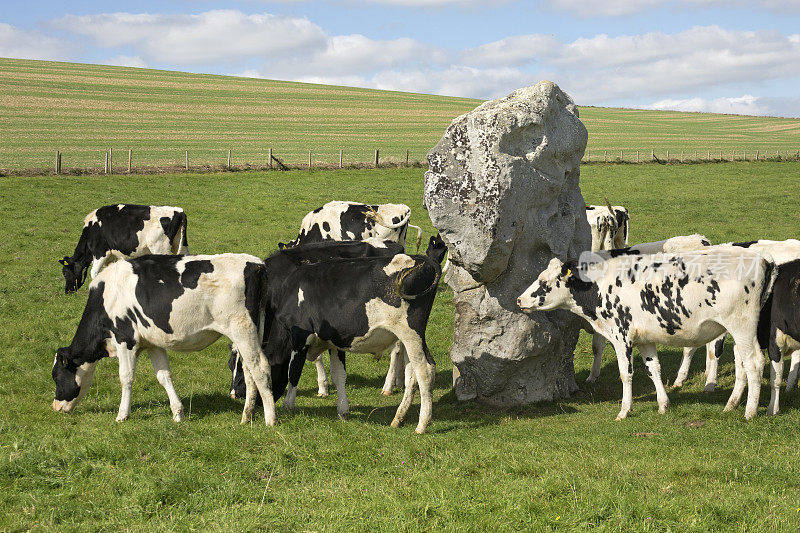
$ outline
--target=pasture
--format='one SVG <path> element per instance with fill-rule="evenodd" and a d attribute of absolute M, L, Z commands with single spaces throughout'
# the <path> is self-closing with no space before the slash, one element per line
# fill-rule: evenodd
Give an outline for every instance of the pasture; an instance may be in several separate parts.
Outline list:
<path fill-rule="evenodd" d="M 800 457 L 796 437 L 800 416 L 799 391 L 783 396 L 781 416 L 765 417 L 766 386 L 757 419 L 745 423 L 742 408 L 724 415 L 721 411 L 733 385 L 731 344 L 726 345 L 716 393 L 703 394 L 702 357 L 697 357 L 685 388 L 670 391 L 670 412 L 658 416 L 654 391 L 638 356 L 635 360 L 635 411 L 627 421 L 614 422 L 621 395 L 615 355 L 608 345 L 599 381 L 590 386 L 583 385 L 591 363 L 591 338 L 583 333 L 575 354 L 576 376 L 583 390 L 571 399 L 504 411 L 456 401 L 451 390 L 452 292 L 441 287 L 428 329 L 428 341 L 437 363 L 433 419 L 427 435 L 414 435 L 419 395 L 405 425 L 396 431 L 388 427 L 400 398 L 378 393 L 389 361 L 348 354 L 350 419 L 336 419 L 335 396 L 318 400 L 313 366 L 306 366 L 294 414 L 279 413 L 279 426 L 239 425 L 242 403 L 228 398 L 227 344 L 220 341 L 200 353 L 170 354 L 175 385 L 189 416 L 185 424 L 172 423 L 167 399 L 143 353 L 134 387 L 131 418 L 123 424 L 114 421 L 120 393 L 116 360 L 101 360 L 89 395 L 71 416 L 51 411 L 54 387 L 50 374 L 55 348 L 70 343 L 86 300 L 87 288 L 66 297 L 57 259 L 73 251 L 85 213 L 100 205 L 121 202 L 183 206 L 188 216 L 189 247 L 195 253 L 238 251 L 264 256 L 280 241 L 294 237 L 304 213 L 332 199 L 407 203 L 413 210 L 411 223 L 423 225 L 426 242 L 433 229 L 421 205 L 422 169 L 400 169 L 119 176 L 4 178 L 0 181 L 0 272 L 0 354 L 0 529 L 74 530 L 83 529 L 180 530 L 194 529 L 327 531 L 344 530 L 611 530 L 694 531 L 795 530 L 800 519 Z M 584 166 L 580 183 L 587 203 L 602 203 L 604 197 L 631 210 L 632 244 L 701 231 L 714 241 L 797 238 L 800 163 L 760 163 L 672 166 Z M 674 380 L 681 352 L 660 348 L 664 378 Z"/>
<path fill-rule="evenodd" d="M 39 168 L 46 172 L 53 170 L 56 150 L 63 152 L 62 169 L 103 169 L 105 151 L 113 148 L 115 169 L 127 169 L 128 148 L 133 148 L 133 167 L 184 167 L 186 150 L 192 166 L 222 167 L 227 164 L 227 150 L 232 150 L 231 166 L 266 167 L 269 149 L 290 165 L 307 165 L 309 149 L 314 164 L 338 165 L 340 148 L 343 152 L 344 165 L 374 161 L 374 150 L 378 149 L 383 163 L 404 163 L 407 149 L 411 162 L 424 162 L 427 151 L 436 144 L 452 119 L 478 106 L 480 100 L 344 87 L 122 67 L 0 58 L 0 173 Z M 648 160 L 652 148 L 660 158 L 698 151 L 698 156 L 730 157 L 734 149 L 740 159 L 746 149 L 751 159 L 758 148 L 762 155 L 795 154 L 800 148 L 800 121 L 794 119 L 588 107 L 581 107 L 580 115 L 589 132 L 591 160 L 602 160 L 605 149 L 611 161 L 624 149 L 629 162 L 640 149 L 642 160 Z"/>

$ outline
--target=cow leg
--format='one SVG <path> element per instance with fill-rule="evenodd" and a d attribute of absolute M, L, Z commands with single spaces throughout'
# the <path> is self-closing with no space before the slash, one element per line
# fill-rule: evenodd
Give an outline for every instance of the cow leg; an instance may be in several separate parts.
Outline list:
<path fill-rule="evenodd" d="M 401 352 L 403 343 L 397 342 L 393 345 L 390 357 L 390 362 L 383 387 L 381 393 L 386 396 L 392 395 L 393 389 L 401 375 L 404 380 L 404 370 L 402 367 L 402 357 Z"/>
<path fill-rule="evenodd" d="M 424 433 L 431 419 L 432 405 L 432 392 L 435 374 L 435 365 L 423 337 L 418 335 L 412 329 L 402 341 L 412 369 L 420 390 L 420 411 L 419 420 L 415 432 L 419 434 Z M 402 413 L 399 407 L 395 420 L 402 421 L 407 411 L 407 405 Z M 413 389 L 411 394 L 404 394 L 403 403 L 408 396 L 408 405 L 413 396 Z M 409 372 L 406 371 L 406 387 L 409 387 Z M 397 427 L 393 421 L 392 426 Z"/>
<path fill-rule="evenodd" d="M 633 346 L 623 342 L 615 342 L 614 346 L 617 357 L 620 377 L 623 388 L 621 409 L 616 418 L 617 422 L 625 419 L 632 410 L 632 381 L 633 373 L 632 354 Z"/>
<path fill-rule="evenodd" d="M 727 412 L 736 409 L 740 403 L 743 392 L 747 383 L 746 374 L 740 352 L 734 347 L 735 380 L 733 389 L 724 409 L 723 412 Z"/>
<path fill-rule="evenodd" d="M 414 369 L 411 364 L 407 364 L 405 370 L 405 385 L 403 395 L 395 416 L 391 423 L 391 427 L 396 428 L 401 425 L 413 400 L 414 393 L 416 388 L 416 380 L 414 376 Z"/>
<path fill-rule="evenodd" d="M 784 364 L 782 356 L 778 361 L 770 361 L 770 386 L 771 392 L 770 399 L 767 410 L 767 415 L 777 415 L 779 412 L 779 400 Z"/>
<path fill-rule="evenodd" d="M 330 350 L 331 372 L 331 378 L 337 390 L 337 413 L 340 419 L 346 420 L 349 413 L 349 402 L 346 393 L 346 378 L 345 353 L 340 350 Z"/>
<path fill-rule="evenodd" d="M 682 387 L 688 376 L 692 359 L 694 354 L 697 349 L 696 347 L 685 347 L 683 351 L 683 357 L 673 386 L 677 388 Z"/>
<path fill-rule="evenodd" d="M 726 334 L 724 334 L 706 345 L 706 382 L 704 386 L 703 392 L 714 392 L 717 382 L 719 358 L 722 355 Z"/>
<path fill-rule="evenodd" d="M 254 328 L 251 334 L 227 334 L 240 353 L 245 372 L 249 371 L 252 379 L 261 397 L 265 416 L 265 422 L 268 427 L 276 424 L 276 418 L 274 398 L 271 389 L 271 382 L 270 369 L 265 356 L 261 348 L 257 332 Z M 248 397 L 250 394 L 250 385 L 247 381 L 247 372 L 245 378 L 248 385 Z M 244 411 L 243 413 L 242 422 L 247 422 Z M 249 406 L 246 399 L 245 410 Z"/>
<path fill-rule="evenodd" d="M 253 378 L 247 367 L 242 363 L 242 370 L 246 388 L 245 402 L 242 415 L 241 424 L 243 424 L 251 422 L 256 405 L 256 395 L 258 392 L 257 387 Z"/>
<path fill-rule="evenodd" d="M 171 410 L 173 414 L 173 420 L 181 423 L 184 419 L 184 412 L 182 403 L 175 390 L 172 380 L 172 375 L 166 350 L 159 347 L 150 347 L 148 351 L 155 374 L 158 381 L 164 388 L 169 398 Z"/>
<path fill-rule="evenodd" d="M 307 348 L 303 348 L 300 352 L 292 352 L 288 370 L 288 384 L 286 393 L 282 405 L 284 410 L 288 412 L 292 411 L 295 406 L 298 384 L 306 358 Z M 321 358 L 321 355 L 317 360 L 318 362 Z"/>
<path fill-rule="evenodd" d="M 764 358 L 756 338 L 751 338 L 739 342 L 735 339 L 734 351 L 739 349 L 741 354 L 742 362 L 746 375 L 748 391 L 745 412 L 745 419 L 752 419 L 757 413 L 758 404 L 760 393 L 761 381 L 763 376 Z"/>
<path fill-rule="evenodd" d="M 787 393 L 791 391 L 797 385 L 798 379 L 798 373 L 800 370 L 800 350 L 796 350 L 792 352 L 791 357 L 790 370 L 787 379 L 786 389 L 785 389 Z"/>
<path fill-rule="evenodd" d="M 121 397 L 119 409 L 116 419 L 117 423 L 128 419 L 130 412 L 132 389 L 137 360 L 136 352 L 118 344 L 116 351 L 119 364 L 119 377 L 121 384 Z"/>
<path fill-rule="evenodd" d="M 647 372 L 654 384 L 656 391 L 660 414 L 665 414 L 669 406 L 669 400 L 660 373 L 660 363 L 658 357 L 656 346 L 653 344 L 639 345 L 639 347 L 644 364 Z"/>
<path fill-rule="evenodd" d="M 592 340 L 593 364 L 588 377 L 586 380 L 588 383 L 592 383 L 596 381 L 600 374 L 602 362 L 602 354 L 606 344 L 606 340 L 604 336 L 597 333 L 593 333 Z"/>
<path fill-rule="evenodd" d="M 317 377 L 318 389 L 317 397 L 327 397 L 329 393 L 329 385 L 325 369 L 323 362 L 323 358 L 324 357 L 320 356 L 316 359 L 315 364 L 317 373 Z M 331 373 L 333 372 L 331 369 Z"/>

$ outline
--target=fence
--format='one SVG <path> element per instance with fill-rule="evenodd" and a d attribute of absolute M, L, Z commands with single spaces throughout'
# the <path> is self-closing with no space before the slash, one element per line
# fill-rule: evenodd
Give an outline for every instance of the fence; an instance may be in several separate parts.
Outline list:
<path fill-rule="evenodd" d="M 598 162 L 619 163 L 700 163 L 732 161 L 800 161 L 800 150 L 770 150 L 756 149 L 746 150 L 724 149 L 684 150 L 671 151 L 667 149 L 657 151 L 653 149 L 644 150 L 630 149 L 587 149 L 581 162 L 588 163 Z"/>
<path fill-rule="evenodd" d="M 268 170 L 406 167 L 425 167 L 427 163 L 422 153 L 413 154 L 424 158 L 412 158 L 411 150 L 374 150 L 370 153 L 364 150 L 350 152 L 343 149 L 316 152 L 311 150 L 301 154 L 296 151 L 282 152 L 269 147 L 262 152 L 244 151 L 240 154 L 233 148 L 225 150 L 183 150 L 177 153 L 148 150 L 110 148 L 102 151 L 94 150 L 54 151 L 51 165 L 34 168 L 0 169 L 0 174 L 36 175 L 49 173 L 62 174 L 154 173 L 189 171 L 201 172 L 206 171 Z M 606 163 L 645 164 L 650 163 L 677 164 L 734 161 L 800 161 L 800 150 L 742 150 L 724 149 L 684 150 L 665 150 L 607 149 L 590 148 L 585 151 L 582 163 Z"/>

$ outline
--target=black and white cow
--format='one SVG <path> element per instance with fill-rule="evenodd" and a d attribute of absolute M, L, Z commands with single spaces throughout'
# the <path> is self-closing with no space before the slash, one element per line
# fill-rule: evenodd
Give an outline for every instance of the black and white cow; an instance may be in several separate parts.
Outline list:
<path fill-rule="evenodd" d="M 225 334 L 234 343 L 250 373 L 264 405 L 266 425 L 275 425 L 275 407 L 270 385 L 270 372 L 261 348 L 267 280 L 264 263 L 256 257 L 241 253 L 203 256 L 148 255 L 110 265 L 91 282 L 86 306 L 71 345 L 57 349 L 52 371 L 56 387 L 53 410 L 70 413 L 89 390 L 97 362 L 107 356 L 118 357 L 122 392 L 117 421 L 127 420 L 130 412 L 131 393 L 138 354 L 147 349 L 158 380 L 167 392 L 174 420 L 179 423 L 184 417 L 182 404 L 174 389 L 166 350 L 187 351 L 201 350 Z M 242 423 L 250 420 L 253 411 L 243 414 Z"/>
<path fill-rule="evenodd" d="M 282 393 L 294 361 L 315 360 L 326 348 L 359 353 L 377 353 L 400 341 L 408 361 L 404 394 L 391 425 L 398 428 L 405 417 L 412 401 L 415 385 L 420 384 L 421 404 L 417 433 L 423 433 L 430 421 L 435 364 L 425 341 L 425 331 L 441 274 L 441 265 L 427 256 L 399 254 L 391 257 L 373 257 L 331 260 L 301 265 L 279 281 L 280 291 L 269 298 L 266 317 L 279 323 L 289 334 L 288 351 L 285 337 L 269 336 L 265 351 L 273 370 L 273 390 L 278 397 Z M 344 391 L 346 376 L 339 357 L 332 357 L 331 374 L 338 391 Z M 247 390 L 245 412 L 255 407 L 254 392 L 246 367 L 244 373 Z M 337 408 L 340 416 L 346 416 L 349 408 L 340 398 Z M 271 287 L 276 280 L 270 276 Z"/>
<path fill-rule="evenodd" d="M 90 276 L 94 279 L 104 265 L 118 259 L 126 259 L 148 254 L 188 254 L 187 229 L 187 219 L 183 209 L 177 207 L 161 206 L 148 206 L 128 204 L 116 204 L 99 208 L 88 214 L 85 218 L 82 232 L 72 257 L 66 256 L 58 262 L 63 265 L 62 272 L 66 280 L 65 293 L 75 292 L 81 287 L 85 280 L 90 263 L 92 266 Z"/>
<path fill-rule="evenodd" d="M 754 241 L 725 243 L 716 246 L 745 248 L 759 253 L 765 256 L 769 256 L 776 265 L 781 265 L 800 258 L 800 240 L 790 239 L 782 241 L 766 240 L 762 239 Z M 722 354 L 726 335 L 722 335 L 706 346 L 706 381 L 704 387 L 704 392 L 713 392 L 717 383 L 719 358 Z M 688 376 L 692 358 L 696 348 L 686 349 L 674 385 L 678 387 L 682 386 Z M 791 356 L 790 372 L 787 381 L 787 391 L 792 389 L 796 385 L 800 366 L 800 351 L 794 351 Z M 761 348 L 767 348 L 763 344 Z"/>
<path fill-rule="evenodd" d="M 373 238 L 363 241 L 324 241 L 279 250 L 264 261 L 271 280 L 268 290 L 270 295 L 279 294 L 279 281 L 302 264 L 325 261 L 337 258 L 346 258 L 392 256 L 405 252 L 402 245 L 392 241 L 382 241 Z M 245 398 L 245 385 L 242 367 L 238 352 L 232 345 L 229 366 L 232 372 L 231 398 Z M 321 356 L 317 359 L 318 375 L 318 396 L 328 396 L 328 385 L 324 369 L 319 370 Z M 269 321 L 263 338 L 285 335 L 288 349 L 288 334 L 274 322 Z M 288 402 L 284 401 L 285 407 L 290 408 L 293 401 L 297 380 L 290 380 L 290 387 L 287 396 L 292 399 Z M 388 375 L 394 376 L 395 372 L 391 363 L 402 357 L 393 353 Z M 331 350 L 331 358 L 338 357 L 344 364 L 344 353 Z M 339 391 L 340 396 L 345 392 Z"/>
<path fill-rule="evenodd" d="M 600 259 L 606 259 L 623 255 L 632 255 L 666 253 L 675 253 L 700 249 L 712 245 L 704 235 L 694 234 L 685 236 L 677 236 L 665 240 L 640 244 L 624 248 L 619 248 L 611 250 L 602 250 L 593 252 Z M 602 362 L 602 354 L 606 345 L 606 339 L 601 334 L 593 333 L 592 344 L 593 364 L 586 382 L 592 383 L 596 381 L 600 374 Z M 697 348 L 684 348 L 685 358 L 687 353 L 694 352 Z"/>
<path fill-rule="evenodd" d="M 393 241 L 405 245 L 407 231 L 409 227 L 416 229 L 417 233 L 416 245 L 418 250 L 421 243 L 421 228 L 410 224 L 411 209 L 403 204 L 387 204 L 371 205 L 347 201 L 332 201 L 308 213 L 303 219 L 298 237 L 286 244 L 281 243 L 279 247 L 288 247 L 327 240 L 362 240 L 373 238 L 384 241 Z"/>
<path fill-rule="evenodd" d="M 602 206 L 592 205 L 586 205 L 586 215 L 590 228 L 592 240 L 591 251 L 606 250 L 627 247 L 629 236 L 629 224 L 630 218 L 628 210 L 624 207 L 607 205 Z"/>
<path fill-rule="evenodd" d="M 616 351 L 623 388 L 622 407 L 616 419 L 626 419 L 632 404 L 633 347 L 638 345 L 648 373 L 655 385 L 660 413 L 667 412 L 668 399 L 661 377 L 656 344 L 684 347 L 706 344 L 726 331 L 733 335 L 736 350 L 746 372 L 748 389 L 745 418 L 749 419 L 756 415 L 764 360 L 756 337 L 761 307 L 768 295 L 774 280 L 774 264 L 758 254 L 744 249 L 708 249 L 680 254 L 633 255 L 613 257 L 605 261 L 602 269 L 580 272 L 577 261 L 563 262 L 555 257 L 533 284 L 518 298 L 518 305 L 525 311 L 545 311 L 564 308 L 582 317 L 598 332 L 611 341 Z M 725 410 L 731 410 L 739 404 L 745 384 L 737 382 Z"/>

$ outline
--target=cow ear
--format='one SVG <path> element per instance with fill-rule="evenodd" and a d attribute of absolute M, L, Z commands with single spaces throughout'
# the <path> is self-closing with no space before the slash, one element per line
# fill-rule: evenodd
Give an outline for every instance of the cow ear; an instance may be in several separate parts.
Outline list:
<path fill-rule="evenodd" d="M 281 242 L 279 242 L 278 245 L 279 250 L 283 250 L 286 249 L 287 245 L 285 243 Z"/>
<path fill-rule="evenodd" d="M 65 256 L 64 258 L 58 260 L 59 263 L 65 266 L 68 265 L 68 257 Z"/>

